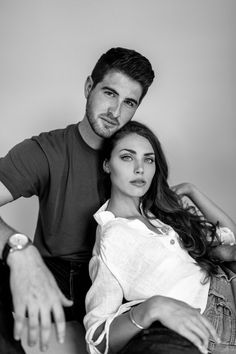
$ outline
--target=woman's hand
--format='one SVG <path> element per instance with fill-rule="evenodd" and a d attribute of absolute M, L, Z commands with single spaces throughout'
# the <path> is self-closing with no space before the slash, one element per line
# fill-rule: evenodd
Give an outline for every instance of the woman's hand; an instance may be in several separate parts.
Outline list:
<path fill-rule="evenodd" d="M 223 262 L 235 262 L 236 260 L 236 245 L 225 245 L 224 244 L 214 247 L 212 247 L 210 251 L 210 256 L 214 258 Z"/>
<path fill-rule="evenodd" d="M 194 308 L 183 302 L 171 298 L 160 296 L 154 296 L 137 306 L 134 313 L 136 321 L 146 328 L 147 328 L 155 321 L 160 321 L 165 326 L 191 341 L 203 354 L 208 353 L 207 349 L 210 335 L 218 342 L 220 341 L 215 329 L 211 323 L 204 316 L 200 314 L 199 310 Z"/>
<path fill-rule="evenodd" d="M 180 196 L 182 197 L 185 196 L 190 197 L 192 193 L 192 192 L 195 187 L 192 183 L 184 182 L 185 183 L 178 184 L 171 187 L 172 190 Z"/>

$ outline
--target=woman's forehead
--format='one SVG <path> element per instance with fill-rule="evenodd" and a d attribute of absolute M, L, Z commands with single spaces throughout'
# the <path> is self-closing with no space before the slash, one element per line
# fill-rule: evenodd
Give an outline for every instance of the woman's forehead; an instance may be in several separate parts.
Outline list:
<path fill-rule="evenodd" d="M 114 150 L 118 151 L 121 150 L 125 149 L 137 151 L 145 151 L 145 153 L 154 153 L 153 147 L 152 146 L 148 139 L 136 133 L 131 133 L 127 135 L 118 140 L 114 148 Z"/>

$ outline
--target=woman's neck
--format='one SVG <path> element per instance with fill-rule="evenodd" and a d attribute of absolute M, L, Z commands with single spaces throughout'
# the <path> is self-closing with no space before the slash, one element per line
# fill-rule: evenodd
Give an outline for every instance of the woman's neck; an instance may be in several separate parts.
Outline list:
<path fill-rule="evenodd" d="M 107 209 L 107 210 L 112 212 L 116 217 L 120 217 L 129 218 L 136 217 L 140 215 L 140 198 L 132 198 L 123 196 L 119 196 L 112 194 L 108 204 Z"/>

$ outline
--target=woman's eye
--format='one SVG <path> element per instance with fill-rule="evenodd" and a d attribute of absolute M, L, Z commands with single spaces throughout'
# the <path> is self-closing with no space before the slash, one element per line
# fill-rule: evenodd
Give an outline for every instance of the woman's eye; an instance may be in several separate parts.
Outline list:
<path fill-rule="evenodd" d="M 129 155 L 125 155 L 121 156 L 121 159 L 124 161 L 131 161 L 132 159 L 133 158 Z"/>
<path fill-rule="evenodd" d="M 154 163 L 154 159 L 152 158 L 146 158 L 145 161 L 146 162 L 149 164 L 150 164 Z"/>

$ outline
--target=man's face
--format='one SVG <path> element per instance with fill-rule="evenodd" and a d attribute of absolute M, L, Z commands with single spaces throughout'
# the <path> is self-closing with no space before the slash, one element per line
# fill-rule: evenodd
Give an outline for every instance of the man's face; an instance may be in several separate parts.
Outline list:
<path fill-rule="evenodd" d="M 116 71 L 109 71 L 104 77 L 102 81 L 98 83 L 93 89 L 92 84 L 92 80 L 90 77 L 86 82 L 85 89 L 87 101 L 86 108 L 86 115 L 89 123 L 93 131 L 99 136 L 103 138 L 108 138 L 129 121 L 130 121 L 137 109 L 142 93 L 142 89 L 141 85 L 124 74 Z"/>

